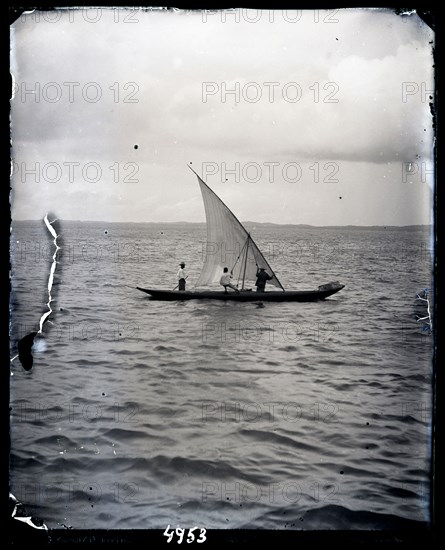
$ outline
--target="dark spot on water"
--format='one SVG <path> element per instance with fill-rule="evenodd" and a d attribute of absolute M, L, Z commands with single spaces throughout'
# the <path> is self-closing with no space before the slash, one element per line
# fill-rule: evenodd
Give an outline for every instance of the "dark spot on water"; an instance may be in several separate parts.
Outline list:
<path fill-rule="evenodd" d="M 344 473 L 344 472 L 342 469 L 340 472 L 340 475 L 343 475 Z"/>
<path fill-rule="evenodd" d="M 136 150 L 138 149 L 138 145 L 136 143 L 134 146 L 135 151 Z"/>
<path fill-rule="evenodd" d="M 369 425 L 369 422 L 367 422 L 366 425 Z"/>
<path fill-rule="evenodd" d="M 94 508 L 94 505 L 92 503 L 91 507 Z"/>
<path fill-rule="evenodd" d="M 102 396 L 105 396 L 106 395 L 103 391 L 102 394 Z"/>
<path fill-rule="evenodd" d="M 189 164 L 191 165 L 192 164 L 191 160 Z"/>
<path fill-rule="evenodd" d="M 338 41 L 338 38 L 335 39 Z"/>
<path fill-rule="evenodd" d="M 119 333 L 119 336 L 122 336 L 122 333 Z"/>
<path fill-rule="evenodd" d="M 33 356 L 31 351 L 37 332 L 32 332 L 19 340 L 18 344 L 18 357 L 20 362 L 25 370 L 28 371 L 32 369 L 33 363 Z"/>
<path fill-rule="evenodd" d="M 226 497 L 226 500 L 230 500 L 229 497 Z"/>
<path fill-rule="evenodd" d="M 299 518 L 300 521 L 304 521 L 302 517 Z"/>
<path fill-rule="evenodd" d="M 229 520 L 227 517 L 226 519 L 227 523 Z"/>
<path fill-rule="evenodd" d="M 366 449 L 369 449 L 369 446 L 366 446 Z"/>
<path fill-rule="evenodd" d="M 63 309 L 64 308 L 60 307 L 60 311 L 63 311 Z"/>
<path fill-rule="evenodd" d="M 242 504 L 240 504 L 240 507 L 242 507 Z"/>
<path fill-rule="evenodd" d="M 89 489 L 92 490 L 93 490 L 91 486 Z"/>
<path fill-rule="evenodd" d="M 104 234 L 108 234 L 108 231 L 106 230 L 105 229 Z"/>
<path fill-rule="evenodd" d="M 339 198 L 340 199 L 342 199 L 341 195 Z"/>

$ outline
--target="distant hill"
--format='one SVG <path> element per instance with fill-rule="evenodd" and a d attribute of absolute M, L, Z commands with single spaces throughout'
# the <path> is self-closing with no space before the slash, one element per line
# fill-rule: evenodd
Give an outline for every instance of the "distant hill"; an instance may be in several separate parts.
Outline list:
<path fill-rule="evenodd" d="M 333 225 L 320 226 L 305 224 L 280 224 L 269 222 L 260 222 L 246 221 L 241 223 L 248 229 L 273 227 L 274 228 L 289 228 L 312 229 L 336 229 L 361 230 L 365 229 L 372 230 L 410 230 L 431 229 L 433 225 L 408 225 L 404 226 L 384 225 L 361 226 L 357 225 L 331 226 Z M 206 226 L 205 222 L 190 222 L 186 221 L 168 222 L 121 222 L 99 221 L 63 220 L 58 220 L 62 224 L 84 224 L 105 226 L 108 225 L 134 225 L 164 227 L 196 226 L 197 227 Z M 13 224 L 22 223 L 43 223 L 43 220 L 13 220 Z"/>

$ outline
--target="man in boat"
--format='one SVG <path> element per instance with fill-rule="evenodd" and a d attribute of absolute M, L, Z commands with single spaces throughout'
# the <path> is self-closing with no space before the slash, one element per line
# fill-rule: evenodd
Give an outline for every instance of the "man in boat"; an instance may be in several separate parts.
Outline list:
<path fill-rule="evenodd" d="M 185 267 L 185 263 L 181 261 L 180 268 L 177 273 L 178 281 L 178 290 L 181 291 L 185 291 L 186 279 Z"/>
<path fill-rule="evenodd" d="M 256 275 L 257 279 L 255 285 L 257 288 L 257 292 L 265 292 L 265 288 L 266 284 L 267 281 L 272 279 L 273 277 L 268 274 L 265 270 L 264 268 L 258 268 L 258 264 L 257 266 L 257 271 Z"/>
<path fill-rule="evenodd" d="M 228 287 L 232 289 L 237 292 L 239 292 L 239 291 L 230 281 L 232 278 L 232 274 L 228 272 L 228 268 L 224 266 L 223 273 L 223 274 L 220 279 L 220 283 L 223 287 L 224 285 L 225 294 L 227 294 L 228 293 L 227 288 Z"/>

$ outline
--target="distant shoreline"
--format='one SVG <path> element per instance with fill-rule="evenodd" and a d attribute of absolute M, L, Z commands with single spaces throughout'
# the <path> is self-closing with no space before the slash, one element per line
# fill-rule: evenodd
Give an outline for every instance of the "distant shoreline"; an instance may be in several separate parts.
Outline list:
<path fill-rule="evenodd" d="M 281 224 L 269 222 L 255 222 L 247 221 L 242 223 L 245 227 L 252 228 L 266 228 L 270 227 L 277 228 L 321 229 L 372 229 L 376 230 L 383 229 L 399 230 L 422 229 L 428 229 L 433 228 L 432 224 L 394 225 L 328 225 L 322 226 L 306 224 Z M 72 220 L 57 220 L 62 224 L 84 224 L 107 225 L 133 225 L 165 227 L 182 226 L 188 226 L 205 227 L 207 222 L 189 222 L 185 221 L 171 222 L 144 222 L 108 221 Z M 32 223 L 44 222 L 43 220 L 37 219 L 31 220 L 12 220 L 11 224 Z"/>

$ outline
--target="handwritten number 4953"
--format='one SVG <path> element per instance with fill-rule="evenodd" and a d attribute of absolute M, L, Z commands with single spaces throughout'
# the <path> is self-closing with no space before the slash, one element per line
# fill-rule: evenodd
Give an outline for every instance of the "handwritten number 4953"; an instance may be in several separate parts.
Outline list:
<path fill-rule="evenodd" d="M 177 528 L 174 530 L 169 531 L 171 525 L 168 525 L 166 529 L 163 534 L 163 535 L 167 537 L 167 543 L 171 542 L 173 538 L 175 533 L 178 537 L 177 543 L 180 544 L 183 542 L 185 531 L 185 529 L 181 528 Z M 188 530 L 187 537 L 187 543 L 191 543 L 195 541 L 195 536 L 193 533 L 196 529 L 200 529 L 200 533 L 198 538 L 196 540 L 197 543 L 203 543 L 206 539 L 205 532 L 206 534 L 206 529 L 197 527 L 195 527 Z"/>

